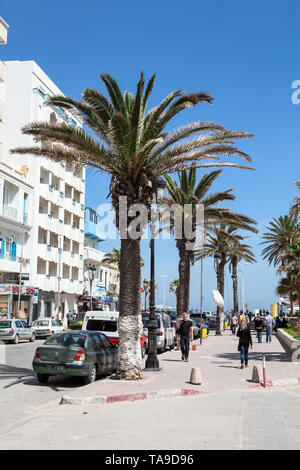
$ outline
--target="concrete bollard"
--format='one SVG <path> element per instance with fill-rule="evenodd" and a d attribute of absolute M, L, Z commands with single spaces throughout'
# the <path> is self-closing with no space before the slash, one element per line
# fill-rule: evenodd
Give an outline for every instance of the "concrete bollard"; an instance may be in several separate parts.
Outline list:
<path fill-rule="evenodd" d="M 200 385 L 202 384 L 201 373 L 200 368 L 192 368 L 190 378 L 190 382 L 191 384 Z"/>
<path fill-rule="evenodd" d="M 252 382 L 257 383 L 262 383 L 263 381 L 263 371 L 261 366 L 256 366 L 255 364 L 253 367 L 252 378 Z"/>

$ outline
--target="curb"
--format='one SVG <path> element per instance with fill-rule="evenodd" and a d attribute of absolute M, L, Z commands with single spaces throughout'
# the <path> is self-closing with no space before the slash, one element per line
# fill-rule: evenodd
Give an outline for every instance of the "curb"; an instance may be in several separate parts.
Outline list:
<path fill-rule="evenodd" d="M 300 385 L 300 378 L 290 378 L 288 379 L 277 379 L 270 381 L 266 381 L 266 388 L 270 387 L 279 386 L 285 386 L 296 385 Z M 258 383 L 254 385 L 252 385 L 248 388 L 252 388 L 252 389 L 261 387 L 264 388 L 264 387 L 263 383 Z"/>
<path fill-rule="evenodd" d="M 203 394 L 204 392 L 188 389 L 169 389 L 165 390 L 155 391 L 150 392 L 134 393 L 129 394 L 111 395 L 97 395 L 89 397 L 74 397 L 66 395 L 61 398 L 60 405 L 66 404 L 79 405 L 86 405 L 98 403 L 103 404 L 108 403 L 112 403 L 126 401 L 134 401 L 148 399 L 169 397 L 176 396 L 187 396 Z"/>

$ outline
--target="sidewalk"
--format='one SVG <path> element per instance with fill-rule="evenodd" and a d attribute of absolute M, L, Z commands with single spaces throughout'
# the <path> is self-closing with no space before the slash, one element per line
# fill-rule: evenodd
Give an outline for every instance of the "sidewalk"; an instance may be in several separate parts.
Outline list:
<path fill-rule="evenodd" d="M 300 363 L 292 363 L 289 356 L 274 335 L 271 343 L 265 343 L 265 334 L 263 338 L 263 343 L 259 344 L 254 333 L 252 334 L 253 344 L 253 349 L 249 351 L 249 368 L 240 370 L 240 354 L 237 350 L 238 338 L 227 329 L 221 336 L 215 336 L 214 331 L 200 344 L 200 339 L 195 340 L 192 344 L 198 346 L 196 351 L 191 350 L 188 363 L 181 361 L 181 351 L 169 351 L 158 356 L 162 371 L 155 373 L 145 373 L 145 379 L 137 382 L 114 380 L 110 378 L 101 379 L 94 383 L 78 389 L 62 398 L 62 403 L 82 404 L 89 403 L 103 403 L 124 400 L 133 400 L 172 395 L 184 395 L 194 393 L 209 393 L 213 392 L 240 389 L 247 389 L 259 385 L 252 382 L 252 371 L 254 365 L 262 366 L 262 356 L 264 352 L 266 359 L 266 378 L 269 385 L 284 385 L 300 383 Z M 201 369 L 202 385 L 194 385 L 189 383 L 191 370 L 194 366 Z"/>

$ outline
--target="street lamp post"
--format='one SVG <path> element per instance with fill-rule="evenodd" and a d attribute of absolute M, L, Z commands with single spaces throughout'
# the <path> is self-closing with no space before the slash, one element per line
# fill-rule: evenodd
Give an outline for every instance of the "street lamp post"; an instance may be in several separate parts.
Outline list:
<path fill-rule="evenodd" d="M 90 265 L 90 263 L 87 267 L 89 277 L 90 289 L 90 311 L 93 311 L 92 302 L 92 284 L 94 280 L 95 276 L 96 267 L 94 265 Z"/>
<path fill-rule="evenodd" d="M 155 243 L 154 245 L 155 228 L 153 223 L 151 223 L 150 258 L 150 308 L 148 328 L 148 356 L 146 360 L 145 367 L 145 371 L 160 371 L 159 362 L 157 356 L 157 320 L 155 308 Z M 156 202 L 158 202 L 159 198 L 163 196 L 163 191 L 166 185 L 164 179 L 159 178 L 157 182 L 157 192 L 155 195 Z"/>
<path fill-rule="evenodd" d="M 220 291 L 219 278 L 219 267 L 221 259 L 221 256 L 217 251 L 214 255 L 214 267 L 217 277 L 217 290 Z M 221 335 L 220 316 L 220 308 L 217 304 L 217 320 L 216 335 Z"/>

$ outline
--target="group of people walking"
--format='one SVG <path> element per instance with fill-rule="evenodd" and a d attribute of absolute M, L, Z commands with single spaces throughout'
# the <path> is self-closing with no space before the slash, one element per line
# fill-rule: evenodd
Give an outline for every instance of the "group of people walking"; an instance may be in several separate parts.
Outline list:
<path fill-rule="evenodd" d="M 242 311 L 241 311 L 238 317 L 236 313 L 234 313 L 231 318 L 231 330 L 233 335 L 235 335 L 239 338 L 238 349 L 240 353 L 241 365 L 241 369 L 248 367 L 248 358 L 249 348 L 253 349 L 252 335 L 251 337 L 250 323 L 248 315 Z M 176 332 L 180 337 L 181 360 L 188 362 L 190 342 L 193 341 L 193 324 L 189 319 L 189 315 L 185 313 L 182 320 L 177 327 Z M 275 321 L 268 311 L 264 316 L 259 314 L 254 317 L 254 327 L 257 334 L 258 343 L 262 343 L 262 334 L 264 327 L 266 330 L 266 342 L 271 344 L 273 326 L 275 326 Z"/>
<path fill-rule="evenodd" d="M 253 348 L 253 344 L 252 339 L 248 315 L 241 311 L 239 317 L 234 313 L 231 319 L 231 330 L 233 335 L 239 336 L 238 351 L 240 351 L 241 365 L 241 369 L 248 366 L 248 355 L 249 347 Z M 257 334 L 258 343 L 262 343 L 262 333 L 265 326 L 266 331 L 266 342 L 271 344 L 272 338 L 272 331 L 275 324 L 275 319 L 267 311 L 264 317 L 259 314 L 254 317 L 254 327 Z M 238 331 L 236 332 L 237 327 L 238 327 Z"/>

